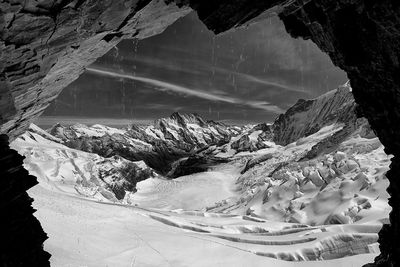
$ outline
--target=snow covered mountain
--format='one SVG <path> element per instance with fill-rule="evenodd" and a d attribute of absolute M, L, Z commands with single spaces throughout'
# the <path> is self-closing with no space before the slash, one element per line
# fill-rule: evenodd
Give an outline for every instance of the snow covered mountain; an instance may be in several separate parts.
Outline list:
<path fill-rule="evenodd" d="M 326 266 L 362 266 L 379 253 L 377 233 L 389 214 L 386 172 L 389 168 L 390 158 L 364 118 L 357 117 L 355 104 L 350 88 L 347 84 L 315 99 L 299 101 L 272 124 L 263 124 L 238 127 L 205 120 L 198 115 L 173 113 L 169 118 L 160 119 L 148 126 L 130 126 L 122 130 L 100 125 L 87 126 L 83 125 L 64 126 L 56 125 L 47 132 L 33 125 L 27 132 L 12 143 L 12 147 L 25 156 L 25 167 L 39 178 L 40 185 L 32 191 L 41 221 L 50 236 L 48 248 L 56 265 L 123 266 L 127 265 L 152 266 L 178 265 L 185 266 L 293 266 L 292 261 L 296 261 L 296 266 L 320 266 L 322 260 Z M 64 235 L 59 227 L 60 223 L 69 229 L 70 235 Z M 106 223 L 98 226 L 97 217 Z M 65 205 L 71 201 L 77 205 Z"/>
<path fill-rule="evenodd" d="M 128 194 L 136 192 L 136 183 L 151 177 L 157 177 L 157 174 L 142 161 L 133 162 L 116 155 L 111 157 L 105 158 L 95 154 L 69 148 L 59 143 L 59 139 L 49 134 L 40 128 L 32 124 L 27 132 L 17 138 L 13 143 L 14 148 L 21 154 L 25 156 L 25 166 L 29 172 L 39 178 L 40 182 L 47 187 L 56 188 L 63 192 L 73 193 L 103 201 L 120 202 L 124 202 Z"/>
<path fill-rule="evenodd" d="M 315 99 L 307 100 L 301 99 L 294 105 L 276 119 L 273 125 L 274 138 L 273 139 L 275 143 L 282 145 L 286 145 L 299 139 L 314 133 L 321 129 L 324 126 L 336 123 L 340 123 L 353 124 L 357 117 L 355 110 L 356 106 L 349 83 L 346 84 Z"/>
<path fill-rule="evenodd" d="M 220 145 L 229 142 L 232 136 L 236 136 L 240 133 L 242 128 L 237 126 L 228 126 L 222 123 L 211 121 L 207 121 L 195 114 L 185 114 L 173 113 L 170 117 L 157 120 L 152 125 L 146 126 L 139 126 L 133 125 L 124 129 L 116 129 L 105 126 L 99 125 L 88 126 L 80 124 L 69 126 L 55 125 L 49 131 L 50 134 L 59 139 L 61 143 L 71 148 L 93 153 L 106 157 L 118 155 L 128 160 L 134 161 L 143 160 L 148 165 L 162 174 L 166 175 L 172 168 L 172 163 L 182 158 L 190 156 L 198 150 L 211 145 Z"/>

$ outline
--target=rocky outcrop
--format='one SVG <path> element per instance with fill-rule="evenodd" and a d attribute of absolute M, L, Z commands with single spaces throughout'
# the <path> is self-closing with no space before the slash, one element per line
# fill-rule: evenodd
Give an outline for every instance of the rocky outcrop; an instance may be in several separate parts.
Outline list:
<path fill-rule="evenodd" d="M 167 173 L 167 177 L 176 178 L 182 176 L 189 175 L 195 173 L 204 172 L 208 170 L 211 166 L 215 166 L 219 164 L 229 162 L 229 158 L 222 158 L 214 155 L 215 151 L 215 147 L 210 147 L 208 148 L 202 149 L 193 154 L 186 158 L 183 158 L 174 162 L 171 167 L 170 171 Z"/>
<path fill-rule="evenodd" d="M 368 122 L 365 118 L 358 118 L 357 120 L 348 122 L 344 125 L 342 129 L 338 131 L 319 142 L 313 146 L 301 160 L 309 160 L 317 157 L 323 154 L 329 153 L 333 151 L 343 142 L 352 135 L 357 134 L 361 137 L 366 138 L 372 138 L 376 137 L 373 131 L 372 131 Z"/>
<path fill-rule="evenodd" d="M 3 245 L 0 251 L 0 261 L 2 266 L 50 266 L 49 260 L 50 256 L 47 252 L 43 251 L 43 243 L 47 238 L 39 222 L 33 214 L 35 211 L 31 206 L 33 199 L 29 197 L 26 191 L 38 183 L 35 176 L 30 175 L 22 166 L 24 157 L 20 156 L 17 152 L 9 148 L 7 135 L 0 135 L 0 200 L 0 211 L 3 217 L 2 222 L 2 241 Z"/>
<path fill-rule="evenodd" d="M 238 152 L 248 151 L 251 152 L 265 148 L 269 148 L 265 141 L 271 141 L 273 133 L 270 125 L 263 123 L 255 126 L 251 129 L 243 134 L 239 139 L 231 143 L 230 147 Z"/>

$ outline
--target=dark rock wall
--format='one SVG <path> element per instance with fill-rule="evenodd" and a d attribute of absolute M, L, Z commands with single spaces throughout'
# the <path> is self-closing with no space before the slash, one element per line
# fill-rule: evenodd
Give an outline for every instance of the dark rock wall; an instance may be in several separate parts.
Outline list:
<path fill-rule="evenodd" d="M 239 27 L 264 18 L 270 15 L 279 13 L 289 2 L 293 2 L 293 0 L 166 0 L 170 2 L 174 1 L 180 6 L 188 5 L 196 11 L 200 19 L 209 29 L 216 33 L 224 32 L 233 28 Z"/>
<path fill-rule="evenodd" d="M 24 157 L 19 155 L 17 152 L 9 148 L 7 135 L 0 135 L 0 212 L 2 215 L 1 224 L 1 233 L 2 245 L 0 251 L 0 266 L 50 266 L 49 261 L 50 255 L 43 250 L 43 242 L 47 239 L 47 235 L 43 231 L 39 222 L 33 215 L 35 211 L 31 205 L 33 199 L 29 197 L 26 191 L 37 183 L 36 177 L 30 175 L 22 166 Z"/>

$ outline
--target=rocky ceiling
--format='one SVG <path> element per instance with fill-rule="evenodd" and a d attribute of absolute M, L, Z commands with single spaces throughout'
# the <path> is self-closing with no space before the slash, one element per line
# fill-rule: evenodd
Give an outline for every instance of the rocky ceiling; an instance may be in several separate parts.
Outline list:
<path fill-rule="evenodd" d="M 5 266 L 47 266 L 49 255 L 41 249 L 45 236 L 38 222 L 32 215 L 31 200 L 25 191 L 37 181 L 22 168 L 22 158 L 8 148 L 6 134 L 12 139 L 23 131 L 32 120 L 37 117 L 62 90 L 82 73 L 85 68 L 123 39 L 130 38 L 145 38 L 160 32 L 177 19 L 194 9 L 205 24 L 217 34 L 274 15 L 279 15 L 290 35 L 311 40 L 330 56 L 334 64 L 346 71 L 350 79 L 359 112 L 368 119 L 385 147 L 388 154 L 393 154 L 391 169 L 387 174 L 390 184 L 388 191 L 391 195 L 389 202 L 393 209 L 390 215 L 390 224 L 384 226 L 380 233 L 380 243 L 381 255 L 376 258 L 373 266 L 400 266 L 400 246 L 396 245 L 400 236 L 400 149 L 400 1 L 394 0 L 157 0 L 0 0 L 0 133 L 4 134 L 0 140 L 0 207 L 2 214 L 9 214 L 5 223 L 3 242 L 10 244 L 7 249 L 1 250 L 0 257 Z"/>

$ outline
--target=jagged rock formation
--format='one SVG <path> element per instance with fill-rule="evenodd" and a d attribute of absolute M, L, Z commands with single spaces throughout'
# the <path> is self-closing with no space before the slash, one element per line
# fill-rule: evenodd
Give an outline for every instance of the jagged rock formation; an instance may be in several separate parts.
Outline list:
<path fill-rule="evenodd" d="M 94 125 L 90 127 L 79 124 L 67 127 L 58 124 L 49 129 L 49 133 L 58 139 L 58 141 L 69 147 L 88 152 L 95 153 L 104 157 L 110 157 L 117 155 L 132 161 L 144 160 L 146 164 L 160 173 L 169 177 L 196 172 L 203 170 L 205 166 L 215 161 L 210 158 L 202 162 L 196 162 L 198 169 L 192 166 L 184 171 L 170 172 L 172 167 L 172 163 L 182 158 L 189 157 L 197 153 L 197 150 L 206 148 L 212 145 L 221 145 L 230 141 L 231 137 L 236 136 L 240 131 L 240 127 L 223 125 L 225 124 L 212 121 L 206 121 L 198 115 L 194 114 L 182 114 L 175 112 L 169 117 L 156 120 L 153 125 L 147 126 L 139 126 L 133 125 L 127 129 L 118 130 L 100 125 Z M 199 160 L 197 155 L 196 160 L 193 158 L 185 164 Z"/>
<path fill-rule="evenodd" d="M 0 94 L 0 132 L 9 134 L 13 138 L 27 128 L 30 120 L 39 115 L 48 104 L 66 85 L 77 77 L 85 67 L 112 47 L 122 38 L 138 37 L 142 38 L 158 32 L 178 17 L 187 13 L 187 4 L 197 11 L 201 20 L 211 29 L 217 33 L 236 27 L 273 12 L 278 13 L 292 36 L 310 39 L 329 55 L 335 64 L 347 72 L 359 110 L 366 117 L 384 145 L 387 153 L 393 154 L 391 169 L 387 175 L 391 182 L 388 191 L 392 196 L 389 202 L 393 209 L 390 220 L 392 224 L 381 231 L 381 255 L 377 260 L 377 265 L 386 266 L 396 266 L 400 261 L 400 247 L 395 244 L 400 238 L 400 182 L 397 178 L 400 174 L 400 126 L 398 122 L 400 118 L 399 106 L 400 102 L 399 62 L 400 54 L 400 3 L 395 0 L 370 1 L 366 0 L 340 0 L 336 1 L 324 0 L 272 0 L 268 1 L 230 0 L 213 1 L 185 0 L 168 1 L 168 6 L 162 1 L 73 1 L 30 1 L 4 1 L 0 3 Z M 179 10 L 173 2 L 177 3 L 181 8 Z"/>

